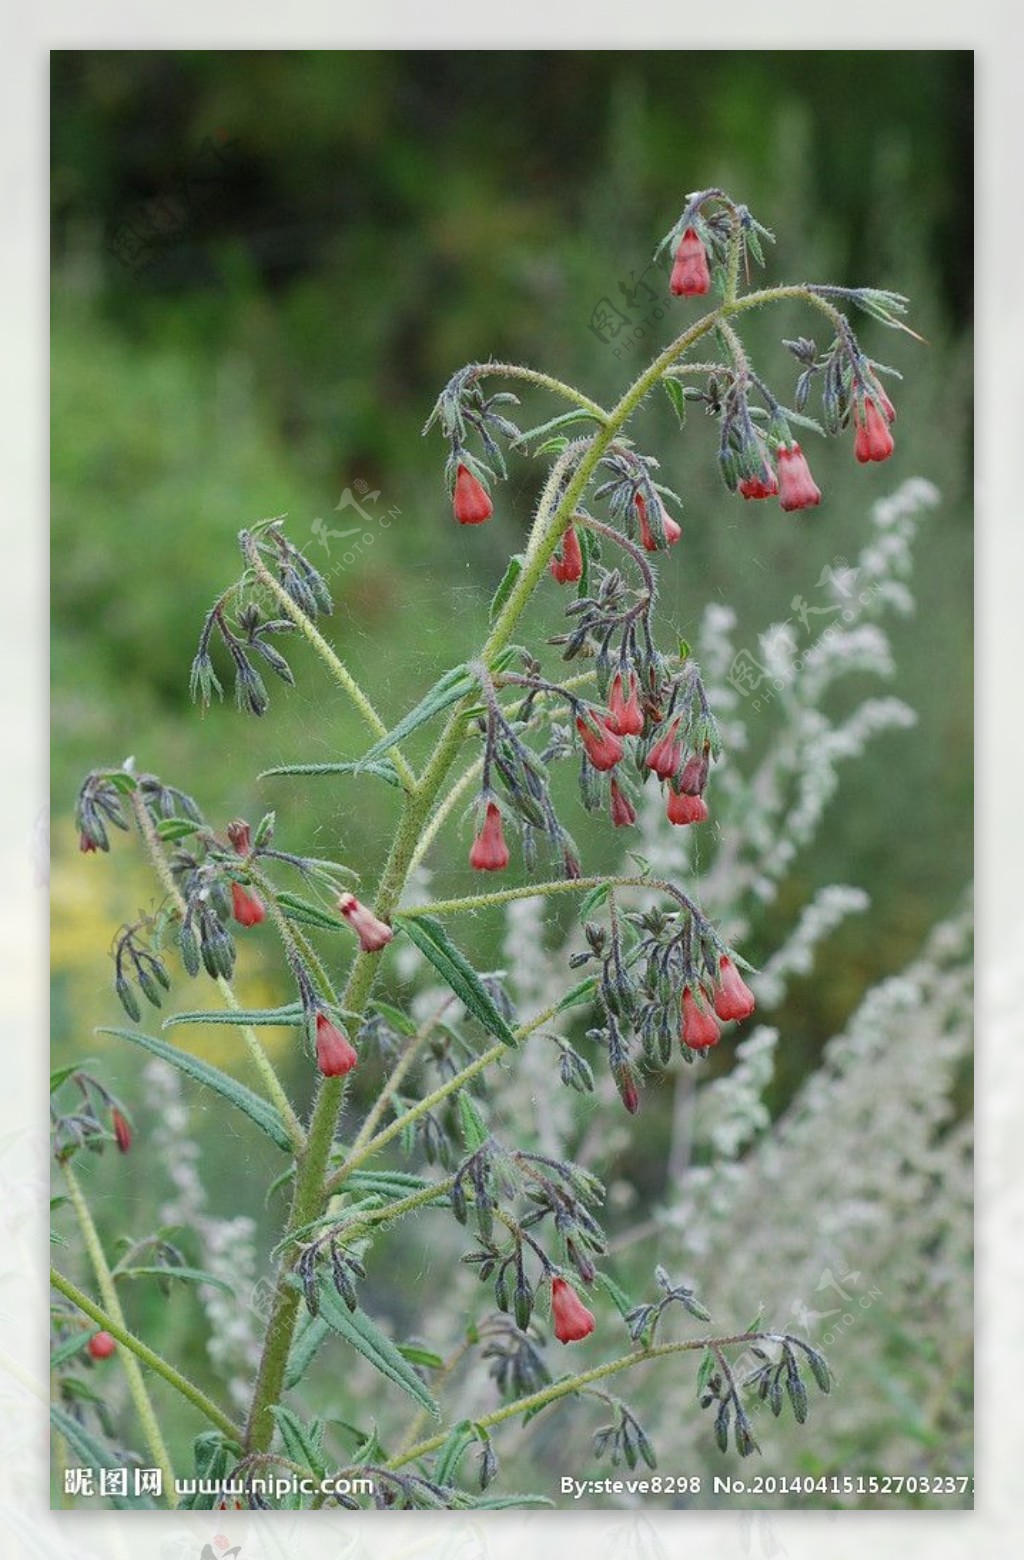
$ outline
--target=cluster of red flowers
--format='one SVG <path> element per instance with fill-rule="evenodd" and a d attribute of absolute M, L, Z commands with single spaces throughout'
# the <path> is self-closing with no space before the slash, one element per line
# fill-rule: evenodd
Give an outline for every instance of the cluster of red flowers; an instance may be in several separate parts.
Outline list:
<path fill-rule="evenodd" d="M 682 998 L 682 1019 L 681 1042 L 691 1050 L 705 1050 L 718 1043 L 721 1033 L 720 1022 L 740 1021 L 750 1016 L 755 1009 L 755 999 L 733 963 L 724 955 L 719 962 L 719 981 L 709 1008 L 707 995 L 699 987 L 696 996 L 690 986 L 684 987 Z"/>

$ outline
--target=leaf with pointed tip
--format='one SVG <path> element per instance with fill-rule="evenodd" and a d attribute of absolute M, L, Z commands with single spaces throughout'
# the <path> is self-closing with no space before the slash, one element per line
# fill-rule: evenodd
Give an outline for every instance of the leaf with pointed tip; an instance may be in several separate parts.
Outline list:
<path fill-rule="evenodd" d="M 433 917 L 396 915 L 395 920 L 464 1005 L 494 1037 L 513 1049 L 519 1044 L 515 1035 L 487 992 L 479 975 L 452 942 L 440 921 Z"/>
<path fill-rule="evenodd" d="M 228 1009 L 187 1011 L 169 1016 L 161 1026 L 165 1029 L 191 1024 L 213 1024 L 258 1027 L 263 1026 L 294 1027 L 302 1025 L 304 1017 L 300 1002 L 293 1002 L 277 1008 L 267 1009 Z"/>
<path fill-rule="evenodd" d="M 402 782 L 392 763 L 387 759 L 376 762 L 305 763 L 276 766 L 260 773 L 259 779 L 275 776 L 324 776 L 367 772 L 397 788 L 402 788 Z"/>
<path fill-rule="evenodd" d="M 381 1374 L 403 1390 L 436 1419 L 441 1417 L 441 1408 L 394 1343 L 361 1308 L 350 1311 L 327 1278 L 322 1278 L 319 1293 L 320 1314 L 333 1331 L 337 1332 Z"/>
<path fill-rule="evenodd" d="M 58 1405 L 54 1404 L 50 1409 L 51 1422 L 55 1430 L 62 1436 L 81 1464 L 90 1469 L 109 1470 L 122 1468 L 123 1464 L 113 1450 L 97 1439 Z M 110 1494 L 109 1499 L 116 1509 L 153 1509 L 153 1501 L 141 1496 Z"/>

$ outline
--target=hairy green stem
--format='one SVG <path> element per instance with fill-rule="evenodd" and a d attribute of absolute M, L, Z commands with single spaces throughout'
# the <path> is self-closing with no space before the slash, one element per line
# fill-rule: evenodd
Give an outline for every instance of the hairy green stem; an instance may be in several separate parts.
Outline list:
<path fill-rule="evenodd" d="M 63 1165 L 65 1181 L 105 1308 L 119 1329 L 127 1330 L 115 1284 L 85 1196 L 70 1164 Z M 152 1460 L 162 1472 L 166 1497 L 170 1505 L 176 1505 L 173 1469 L 138 1362 L 134 1355 L 128 1353 L 122 1361 L 130 1392 Z"/>
<path fill-rule="evenodd" d="M 762 1332 L 746 1332 L 725 1337 L 664 1344 L 636 1351 L 571 1377 L 560 1380 L 476 1420 L 481 1427 L 489 1428 L 528 1411 L 536 1411 L 562 1398 L 578 1392 L 594 1381 L 601 1380 L 638 1364 L 676 1354 L 753 1341 L 765 1337 Z M 435 1451 L 446 1441 L 447 1435 L 442 1433 L 416 1444 L 389 1461 L 385 1466 L 395 1470 Z"/>
<path fill-rule="evenodd" d="M 547 389 L 571 401 L 579 407 L 592 413 L 599 422 L 606 422 L 609 414 L 597 403 L 572 386 L 550 375 L 523 365 L 488 362 L 481 366 L 481 371 L 477 377 L 482 378 L 485 374 L 508 378 L 517 378 L 541 388 Z"/>
<path fill-rule="evenodd" d="M 127 1328 L 121 1315 L 115 1315 L 112 1308 L 105 1309 L 94 1302 L 68 1278 L 52 1267 L 50 1277 L 51 1284 L 89 1318 L 106 1330 L 144 1364 L 149 1367 L 203 1414 L 214 1425 L 233 1441 L 241 1442 L 241 1431 L 219 1407 L 198 1387 Z"/>

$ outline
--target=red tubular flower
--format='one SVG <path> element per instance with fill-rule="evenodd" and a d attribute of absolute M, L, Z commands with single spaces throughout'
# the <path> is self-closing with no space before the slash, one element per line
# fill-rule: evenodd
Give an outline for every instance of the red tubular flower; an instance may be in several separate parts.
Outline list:
<path fill-rule="evenodd" d="M 742 497 L 749 500 L 763 499 L 777 496 L 779 492 L 779 484 L 774 472 L 771 471 L 767 482 L 758 477 L 746 478 L 741 479 L 738 484 L 738 490 Z"/>
<path fill-rule="evenodd" d="M 581 579 L 583 571 L 583 561 L 581 545 L 574 527 L 570 524 L 562 539 L 561 552 L 554 555 L 550 564 L 550 571 L 558 583 L 575 583 Z"/>
<path fill-rule="evenodd" d="M 695 753 L 688 759 L 681 772 L 678 783 L 678 790 L 690 796 L 702 796 L 707 784 L 709 768 L 709 762 L 706 753 Z"/>
<path fill-rule="evenodd" d="M 112 1126 L 118 1149 L 122 1154 L 126 1154 L 130 1149 L 133 1135 L 127 1119 L 119 1109 L 115 1107 L 112 1110 Z"/>
<path fill-rule="evenodd" d="M 865 397 L 861 409 L 854 403 L 854 422 L 856 427 L 855 448 L 856 459 L 862 463 L 873 461 L 880 462 L 890 457 L 894 450 L 894 441 L 885 417 L 870 397 Z"/>
<path fill-rule="evenodd" d="M 555 1336 L 562 1344 L 582 1340 L 595 1329 L 595 1316 L 582 1302 L 572 1287 L 563 1278 L 555 1277 L 552 1281 L 552 1314 Z"/>
<path fill-rule="evenodd" d="M 662 779 L 668 779 L 674 775 L 679 768 L 682 756 L 678 736 L 680 721 L 678 717 L 671 725 L 666 733 L 654 745 L 646 757 L 646 765 Z"/>
<path fill-rule="evenodd" d="M 624 752 L 623 744 L 617 734 L 609 729 L 606 725 L 596 722 L 592 724 L 582 717 L 577 717 L 576 726 L 589 760 L 595 769 L 602 771 L 611 770 L 622 759 Z"/>
<path fill-rule="evenodd" d="M 358 1054 L 344 1033 L 323 1013 L 317 1013 L 316 1018 L 316 1053 L 319 1070 L 326 1077 L 344 1076 L 357 1065 Z"/>
<path fill-rule="evenodd" d="M 493 506 L 487 490 L 477 478 L 465 465 L 460 463 L 457 469 L 453 500 L 454 517 L 461 524 L 477 524 L 487 520 L 493 514 Z"/>
<path fill-rule="evenodd" d="M 634 824 L 636 820 L 636 812 L 630 799 L 613 778 L 611 782 L 611 803 L 610 810 L 612 823 L 617 828 Z"/>
<path fill-rule="evenodd" d="M 94 1334 L 90 1339 L 87 1347 L 89 1355 L 95 1359 L 106 1359 L 116 1350 L 116 1341 L 109 1332 L 102 1330 Z"/>
<path fill-rule="evenodd" d="M 670 784 L 667 793 L 667 806 L 666 810 L 668 819 L 673 825 L 688 825 L 707 821 L 710 815 L 708 807 L 702 796 L 677 792 Z"/>
<path fill-rule="evenodd" d="M 783 444 L 779 445 L 777 454 L 780 503 L 784 511 L 798 510 L 820 504 L 822 494 L 814 482 L 807 462 L 798 443 L 794 441 L 788 448 Z"/>
<path fill-rule="evenodd" d="M 509 862 L 509 851 L 503 836 L 501 811 L 495 802 L 488 802 L 484 823 L 471 849 L 469 860 L 474 869 L 484 871 L 504 870 Z"/>
<path fill-rule="evenodd" d="M 231 883 L 234 918 L 242 925 L 248 927 L 261 923 L 266 917 L 265 906 L 258 895 L 247 890 L 239 883 Z"/>
<path fill-rule="evenodd" d="M 882 414 L 886 420 L 890 424 L 896 420 L 896 412 L 895 407 L 882 387 L 879 386 L 875 398 L 878 406 Z"/>
<path fill-rule="evenodd" d="M 682 999 L 682 1018 L 681 1041 L 688 1048 L 696 1050 L 705 1050 L 718 1043 L 720 1036 L 720 1027 L 715 1017 L 699 1008 L 689 988 L 684 987 Z"/>
<path fill-rule="evenodd" d="M 740 1021 L 750 1016 L 755 1008 L 754 996 L 743 980 L 735 966 L 728 957 L 722 956 L 719 965 L 719 976 L 720 984 L 715 996 L 714 1007 L 718 1018 L 724 1021 Z"/>
<path fill-rule="evenodd" d="M 690 227 L 684 231 L 677 248 L 670 280 L 670 292 L 676 296 L 693 296 L 707 294 L 711 283 L 707 254 L 701 239 L 694 228 Z"/>
<path fill-rule="evenodd" d="M 617 672 L 613 679 L 609 693 L 608 705 L 609 713 L 604 725 L 611 731 L 620 736 L 640 735 L 644 726 L 644 719 L 640 704 L 638 684 L 634 673 L 629 672 L 628 695 L 624 695 L 622 674 Z"/>
<path fill-rule="evenodd" d="M 392 928 L 384 922 L 377 918 L 371 910 L 350 893 L 340 895 L 336 907 L 358 936 L 362 952 L 375 952 L 380 950 L 392 940 L 394 935 Z"/>
<path fill-rule="evenodd" d="M 659 551 L 659 545 L 649 526 L 645 500 L 641 494 L 636 494 L 634 500 L 637 511 L 642 544 L 646 551 Z M 682 536 L 682 527 L 661 508 L 661 519 L 667 546 L 674 545 Z"/>

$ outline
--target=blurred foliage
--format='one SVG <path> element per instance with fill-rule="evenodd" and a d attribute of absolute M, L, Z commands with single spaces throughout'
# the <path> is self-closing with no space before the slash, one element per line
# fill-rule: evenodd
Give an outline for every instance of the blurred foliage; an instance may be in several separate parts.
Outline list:
<path fill-rule="evenodd" d="M 187 673 L 204 609 L 237 572 L 236 531 L 254 519 L 287 512 L 292 534 L 330 574 L 337 604 L 329 635 L 388 719 L 479 641 L 489 595 L 528 524 L 540 477 L 525 459 L 513 465 L 492 525 L 468 533 L 450 522 L 440 442 L 418 436 L 439 387 L 461 363 L 491 357 L 536 364 L 609 402 L 686 317 L 658 271 L 648 273 L 663 312 L 633 345 L 603 343 L 589 327 L 594 305 L 640 276 L 689 189 L 724 185 L 777 233 L 768 277 L 876 284 L 909 294 L 925 346 L 868 324 L 867 350 L 902 370 L 896 456 L 884 467 L 856 468 L 848 440 L 809 450 L 826 501 L 808 517 L 727 498 L 715 472 L 713 431 L 693 417 L 681 435 L 667 406 L 651 403 L 638 427 L 684 500 L 685 541 L 665 563 L 662 600 L 673 629 L 690 638 L 707 600 L 735 607 L 743 645 L 811 594 L 823 567 L 864 543 L 866 506 L 911 474 L 927 475 L 944 495 L 918 555 L 918 617 L 893 628 L 898 691 L 921 715 L 915 731 L 885 737 L 851 770 L 819 843 L 799 862 L 771 916 L 789 922 L 821 883 L 840 880 L 868 888 L 874 911 L 848 921 L 832 941 L 828 981 L 797 982 L 784 1017 L 779 1103 L 872 982 L 904 965 L 970 875 L 972 60 L 969 51 L 427 53 L 56 51 L 53 67 L 53 781 L 55 897 L 55 1059 L 96 1052 L 92 1024 L 120 1021 L 102 958 L 117 921 L 153 905 L 154 892 L 116 839 L 113 862 L 77 856 L 66 821 L 85 770 L 127 756 L 195 794 L 215 824 L 277 806 L 282 844 L 342 853 L 371 883 L 395 815 L 394 793 L 371 782 L 256 780 L 270 764 L 359 752 L 365 733 L 301 646 L 293 649 L 296 689 L 272 688 L 272 712 L 258 723 L 223 705 L 202 720 L 188 702 Z M 748 342 L 765 377 L 787 392 L 795 374 L 778 338 L 815 328 L 802 313 L 784 310 L 749 321 Z M 346 488 L 362 494 L 372 540 L 354 561 L 313 527 L 351 524 L 335 507 Z M 154 221 L 162 233 L 139 277 L 112 250 Z M 239 972 L 243 997 L 260 1003 L 281 980 L 254 957 Z M 204 1147 L 211 1185 L 232 1160 L 234 1143 L 212 1127 Z M 452 892 L 467 880 L 468 833 L 449 829 Z M 108 1056 L 131 1105 L 138 1067 Z M 747 951 L 756 963 L 778 940 L 767 923 Z M 266 1220 L 257 1192 L 238 1186 L 239 1207 Z M 210 1030 L 193 1042 L 214 1056 L 227 1030 Z M 616 846 L 596 838 L 587 851 L 597 866 Z M 306 1067 L 297 1057 L 285 1080 L 302 1090 Z M 196 989 L 177 987 L 172 1000 L 195 1007 Z M 538 637 L 559 603 L 539 604 Z M 539 422 L 551 403 L 530 397 Z"/>

